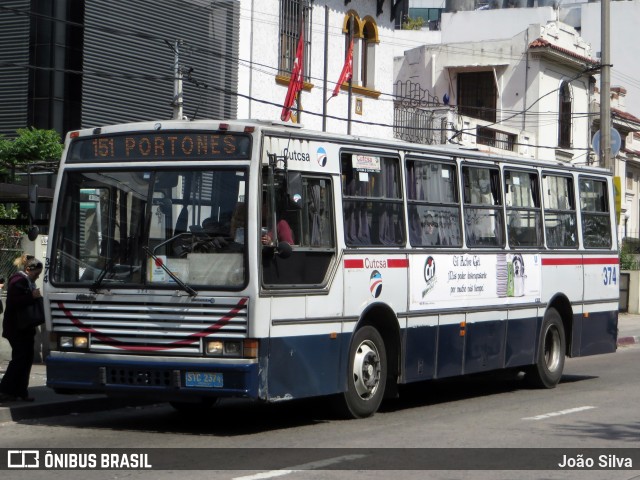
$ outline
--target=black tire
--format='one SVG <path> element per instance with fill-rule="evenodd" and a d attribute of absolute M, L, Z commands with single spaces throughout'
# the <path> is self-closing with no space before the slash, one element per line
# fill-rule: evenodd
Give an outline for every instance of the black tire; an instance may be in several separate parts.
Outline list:
<path fill-rule="evenodd" d="M 364 418 L 373 415 L 378 409 L 384 396 L 387 374 L 387 362 L 385 345 L 379 332 L 371 326 L 365 326 L 356 331 L 352 339 L 348 360 L 348 367 L 347 390 L 338 397 L 340 413 L 347 417 L 354 418 Z"/>
<path fill-rule="evenodd" d="M 197 415 L 208 412 L 217 402 L 219 400 L 216 398 L 208 398 L 202 400 L 198 402 L 179 402 L 175 401 L 169 402 L 172 407 L 177 411 L 184 414 Z"/>
<path fill-rule="evenodd" d="M 564 366 L 566 350 L 565 334 L 561 316 L 555 308 L 549 308 L 545 314 L 542 325 L 538 350 L 536 356 L 536 363 L 528 368 L 525 379 L 532 386 L 539 388 L 554 388 L 558 383 L 562 376 Z"/>

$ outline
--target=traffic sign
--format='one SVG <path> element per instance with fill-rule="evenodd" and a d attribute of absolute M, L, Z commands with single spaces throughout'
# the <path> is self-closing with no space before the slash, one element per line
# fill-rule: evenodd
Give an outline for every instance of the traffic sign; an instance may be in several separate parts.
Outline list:
<path fill-rule="evenodd" d="M 618 154 L 621 148 L 622 141 L 621 137 L 619 133 L 615 128 L 611 128 L 611 154 L 614 158 Z M 599 129 L 594 135 L 592 141 L 592 145 L 595 152 L 600 156 L 600 142 L 601 132 Z"/>

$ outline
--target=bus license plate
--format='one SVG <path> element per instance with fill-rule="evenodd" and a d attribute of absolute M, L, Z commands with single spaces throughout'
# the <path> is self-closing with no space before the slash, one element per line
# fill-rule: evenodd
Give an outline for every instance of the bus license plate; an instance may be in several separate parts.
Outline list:
<path fill-rule="evenodd" d="M 190 372 L 186 372 L 186 386 L 189 387 L 212 388 L 219 388 L 223 387 L 223 374 L 221 373 Z"/>

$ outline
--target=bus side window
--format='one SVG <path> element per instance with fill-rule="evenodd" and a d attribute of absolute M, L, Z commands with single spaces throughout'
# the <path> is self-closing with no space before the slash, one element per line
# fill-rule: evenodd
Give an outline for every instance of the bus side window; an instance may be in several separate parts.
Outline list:
<path fill-rule="evenodd" d="M 588 178 L 580 178 L 580 199 L 582 218 L 582 226 L 584 246 L 587 248 L 611 248 L 611 228 L 607 190 L 606 182 L 600 180 L 596 180 Z"/>
<path fill-rule="evenodd" d="M 578 243 L 576 213 L 574 196 L 573 181 L 572 177 L 543 174 L 544 222 L 546 241 L 548 248 L 577 248 Z"/>
<path fill-rule="evenodd" d="M 273 288 L 322 287 L 326 281 L 327 273 L 335 255 L 335 238 L 333 226 L 335 222 L 330 178 L 303 175 L 301 181 L 302 185 L 300 198 L 286 198 L 286 193 L 280 197 L 285 202 L 276 210 L 277 224 L 284 219 L 290 227 L 295 246 L 289 258 L 281 258 L 277 255 L 263 255 L 262 266 L 263 284 Z M 273 224 L 268 222 L 268 195 L 265 194 L 263 199 L 264 225 Z"/>
<path fill-rule="evenodd" d="M 462 246 L 462 241 L 460 235 L 460 208 L 458 200 L 457 175 L 456 165 L 425 159 L 411 159 L 406 162 L 406 176 L 408 207 L 409 238 L 413 246 Z"/>
<path fill-rule="evenodd" d="M 541 212 L 538 176 L 537 172 L 529 172 L 505 170 L 504 174 L 505 190 L 505 198 L 507 210 L 507 227 L 510 247 L 528 247 L 541 246 L 543 241 L 541 222 Z"/>
<path fill-rule="evenodd" d="M 343 202 L 345 241 L 348 246 L 399 246 L 405 243 L 404 221 L 399 158 L 356 154 L 342 152 L 341 157 L 341 167 L 343 186 Z"/>
<path fill-rule="evenodd" d="M 463 166 L 464 194 L 464 204 L 465 238 L 468 246 L 483 247 L 504 247 L 504 222 L 501 205 L 502 205 L 499 175 L 499 170 L 495 168 Z"/>

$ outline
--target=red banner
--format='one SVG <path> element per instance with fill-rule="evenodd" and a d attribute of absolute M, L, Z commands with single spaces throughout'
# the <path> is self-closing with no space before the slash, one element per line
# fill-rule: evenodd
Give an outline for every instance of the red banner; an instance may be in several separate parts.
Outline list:
<path fill-rule="evenodd" d="M 281 120 L 285 122 L 289 120 L 291 116 L 291 109 L 299 92 L 303 87 L 303 82 L 304 46 L 303 29 L 301 29 L 299 41 L 298 42 L 296 54 L 287 93 L 281 115 Z"/>
<path fill-rule="evenodd" d="M 351 78 L 353 73 L 353 38 L 351 40 L 343 68 L 337 83 L 335 87 L 331 98 L 338 95 L 341 86 L 344 82 L 348 82 Z"/>

